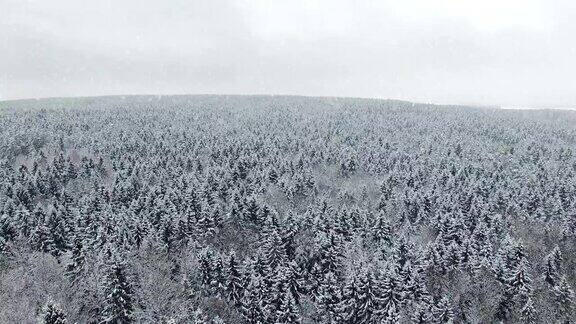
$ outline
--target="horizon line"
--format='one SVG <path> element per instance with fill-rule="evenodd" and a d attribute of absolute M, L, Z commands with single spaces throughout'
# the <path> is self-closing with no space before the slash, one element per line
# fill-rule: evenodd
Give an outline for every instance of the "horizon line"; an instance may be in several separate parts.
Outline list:
<path fill-rule="evenodd" d="M 550 106 L 505 105 L 496 104 L 461 103 L 439 102 L 429 102 L 414 100 L 393 98 L 375 97 L 349 96 L 306 95 L 296 94 L 277 94 L 255 93 L 248 94 L 226 93 L 219 94 L 211 93 L 191 93 L 181 94 L 176 93 L 172 94 L 115 94 L 93 95 L 65 96 L 32 97 L 26 98 L 4 99 L 0 98 L 0 103 L 4 103 L 24 101 L 56 100 L 61 99 L 90 99 L 110 97 L 155 97 L 159 98 L 166 97 L 204 96 L 225 97 L 230 97 L 234 96 L 241 97 L 292 97 L 313 98 L 336 99 L 352 99 L 369 100 L 392 101 L 396 101 L 424 105 L 447 106 L 460 106 L 480 108 L 495 108 L 507 110 L 576 110 L 576 105 L 572 107 L 566 105 Z"/>

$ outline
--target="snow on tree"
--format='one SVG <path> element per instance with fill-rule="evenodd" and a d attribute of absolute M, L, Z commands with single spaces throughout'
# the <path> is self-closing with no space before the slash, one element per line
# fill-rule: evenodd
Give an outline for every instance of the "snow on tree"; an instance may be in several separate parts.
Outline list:
<path fill-rule="evenodd" d="M 40 324 L 64 324 L 68 323 L 66 315 L 62 309 L 56 304 L 52 302 L 48 302 L 44 307 L 40 319 Z"/>
<path fill-rule="evenodd" d="M 127 266 L 120 256 L 113 254 L 106 269 L 105 278 L 103 289 L 104 295 L 104 306 L 102 311 L 101 320 L 102 323 L 130 323 L 134 322 L 133 313 L 136 302 L 135 297 L 134 286 Z"/>

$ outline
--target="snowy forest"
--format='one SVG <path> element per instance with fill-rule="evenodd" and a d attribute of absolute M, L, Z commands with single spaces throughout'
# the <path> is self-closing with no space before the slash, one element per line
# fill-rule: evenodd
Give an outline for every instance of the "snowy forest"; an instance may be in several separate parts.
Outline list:
<path fill-rule="evenodd" d="M 9 101 L 0 102 L 0 323 L 502 323 L 575 323 L 576 245 L 576 112 L 547 110 L 508 110 L 486 107 L 445 106 L 389 100 L 284 96 L 127 96 Z"/>

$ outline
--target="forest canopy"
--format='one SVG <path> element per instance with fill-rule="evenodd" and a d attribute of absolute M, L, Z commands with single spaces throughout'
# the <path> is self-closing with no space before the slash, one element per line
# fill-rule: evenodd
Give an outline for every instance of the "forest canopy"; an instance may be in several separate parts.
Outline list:
<path fill-rule="evenodd" d="M 524 110 L 419 104 L 390 100 L 280 96 L 205 96 L 127 96 L 30 100 L 0 102 L 0 323 L 273 323 L 567 323 L 575 319 L 576 248 L 576 111 Z"/>

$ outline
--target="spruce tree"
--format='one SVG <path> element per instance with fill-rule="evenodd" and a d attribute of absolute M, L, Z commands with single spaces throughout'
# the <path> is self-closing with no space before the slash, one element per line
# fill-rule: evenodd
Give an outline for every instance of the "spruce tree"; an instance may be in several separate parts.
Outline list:
<path fill-rule="evenodd" d="M 444 324 L 450 324 L 454 323 L 454 315 L 453 308 L 451 304 L 449 299 L 444 295 L 433 308 L 433 315 L 435 323 Z"/>
<path fill-rule="evenodd" d="M 265 261 L 267 265 L 269 271 L 275 271 L 278 266 L 284 264 L 287 258 L 285 249 L 284 249 L 281 238 L 277 230 L 273 228 L 266 238 L 263 245 L 262 249 Z"/>
<path fill-rule="evenodd" d="M 525 323 L 536 323 L 537 321 L 537 312 L 534 306 L 534 305 L 533 301 L 531 297 L 528 297 L 525 304 L 522 308 L 520 312 L 520 316 L 521 320 Z"/>
<path fill-rule="evenodd" d="M 229 257 L 227 261 L 225 269 L 226 281 L 225 290 L 227 298 L 236 305 L 239 306 L 241 303 L 244 292 L 244 285 L 241 270 L 239 265 L 236 259 L 235 253 L 232 252 Z"/>
<path fill-rule="evenodd" d="M 358 313 L 360 294 L 359 282 L 355 276 L 351 276 L 346 282 L 343 288 L 342 294 L 342 298 L 339 304 L 337 309 L 338 315 L 339 320 L 348 323 L 354 323 L 358 322 Z"/>
<path fill-rule="evenodd" d="M 265 323 L 267 312 L 267 305 L 265 300 L 267 296 L 267 289 L 262 277 L 255 273 L 251 273 L 250 281 L 244 293 L 240 312 L 247 324 L 261 324 Z"/>
<path fill-rule="evenodd" d="M 293 260 L 295 256 L 296 252 L 296 245 L 295 238 L 299 227 L 294 218 L 294 215 L 291 213 L 289 213 L 286 218 L 284 222 L 284 226 L 282 227 L 280 232 L 283 246 L 285 250 L 287 256 L 289 260 Z"/>
<path fill-rule="evenodd" d="M 339 309 L 338 307 L 341 301 L 341 288 L 334 273 L 328 272 L 323 277 L 315 294 L 315 299 L 318 306 L 320 315 L 322 322 L 329 323 L 337 323 L 339 319 Z"/>
<path fill-rule="evenodd" d="M 318 260 L 320 268 L 323 273 L 332 272 L 339 277 L 342 271 L 342 260 L 343 260 L 341 240 L 336 233 L 331 233 L 327 236 L 322 236 L 319 244 L 318 251 L 319 255 Z"/>
<path fill-rule="evenodd" d="M 400 279 L 402 291 L 400 298 L 406 300 L 413 302 L 429 301 L 430 295 L 425 284 L 424 280 L 419 272 L 411 268 L 409 268 L 402 272 L 399 279 Z"/>
<path fill-rule="evenodd" d="M 413 314 L 412 312 L 411 319 L 411 323 L 416 324 L 425 324 L 432 323 L 433 321 L 433 315 L 430 304 L 426 302 L 421 302 L 416 304 L 415 303 Z"/>
<path fill-rule="evenodd" d="M 86 249 L 83 242 L 83 238 L 80 234 L 78 229 L 72 242 L 71 253 L 71 257 L 69 262 L 66 266 L 66 274 L 72 282 L 75 282 L 80 276 L 84 270 L 86 259 Z"/>
<path fill-rule="evenodd" d="M 204 312 L 203 313 L 202 309 L 198 308 L 199 309 L 194 310 L 190 316 L 191 317 L 187 320 L 192 324 L 209 324 L 210 322 L 208 318 Z"/>
<path fill-rule="evenodd" d="M 373 240 L 378 244 L 383 244 L 387 246 L 390 246 L 392 242 L 392 230 L 390 224 L 385 220 L 385 216 L 382 213 L 378 214 L 375 222 L 370 230 Z"/>
<path fill-rule="evenodd" d="M 545 261 L 545 265 L 544 278 L 546 282 L 552 286 L 556 286 L 559 283 L 562 271 L 561 267 L 562 265 L 562 255 L 560 250 L 558 246 L 555 246 L 551 253 L 546 256 L 544 260 Z"/>
<path fill-rule="evenodd" d="M 64 253 L 68 248 L 68 221 L 65 217 L 60 210 L 53 206 L 52 207 L 48 214 L 48 218 L 47 225 L 49 229 L 52 243 L 53 247 L 51 254 L 58 257 Z"/>
<path fill-rule="evenodd" d="M 557 285 L 552 290 L 557 307 L 561 313 L 565 314 L 569 314 L 573 312 L 575 300 L 575 293 L 569 285 L 565 276 L 563 276 L 559 281 Z"/>
<path fill-rule="evenodd" d="M 378 283 L 371 272 L 360 274 L 358 282 L 358 292 L 356 304 L 355 319 L 358 323 L 372 323 L 378 316 L 381 311 L 379 306 L 379 302 L 382 297 L 381 296 L 380 288 Z"/>
<path fill-rule="evenodd" d="M 385 271 L 385 272 L 380 284 L 379 309 L 379 313 L 381 317 L 385 319 L 389 317 L 392 320 L 397 315 L 400 308 L 400 305 L 403 300 L 402 287 L 398 275 L 394 269 L 389 269 Z"/>
<path fill-rule="evenodd" d="M 296 302 L 293 297 L 291 291 L 287 290 L 282 292 L 279 298 L 279 304 L 276 309 L 275 315 L 275 319 L 274 323 L 300 323 L 301 321 L 298 308 Z"/>
<path fill-rule="evenodd" d="M 506 293 L 510 296 L 517 297 L 523 300 L 528 297 L 531 293 L 532 289 L 531 284 L 532 281 L 528 273 L 528 265 L 526 257 L 523 250 L 523 247 L 520 245 L 515 248 L 514 258 L 511 263 L 512 263 L 512 267 L 509 269 L 506 280 L 507 287 L 506 288 Z"/>
<path fill-rule="evenodd" d="M 8 242 L 12 241 L 16 235 L 13 225 L 9 218 L 7 214 L 0 214 L 0 254 L 7 252 L 7 248 Z"/>
<path fill-rule="evenodd" d="M 136 301 L 135 300 L 134 290 L 126 263 L 114 254 L 106 270 L 104 286 L 103 288 L 104 294 L 104 305 L 101 318 L 101 323 L 122 324 L 134 322 L 133 313 Z"/>
<path fill-rule="evenodd" d="M 260 210 L 258 209 L 260 209 L 255 198 L 251 197 L 250 199 L 245 199 L 243 209 L 244 214 L 243 217 L 246 222 L 256 225 L 261 225 Z"/>
<path fill-rule="evenodd" d="M 50 231 L 50 227 L 46 225 L 46 220 L 42 220 L 36 227 L 33 231 L 31 239 L 31 244 L 37 251 L 47 253 L 54 254 L 58 255 L 56 245 L 54 241 Z"/>
<path fill-rule="evenodd" d="M 199 280 L 202 287 L 208 291 L 211 291 L 213 287 L 213 283 L 215 282 L 216 275 L 213 270 L 214 270 L 214 266 L 215 260 L 214 252 L 209 248 L 205 248 L 205 249 L 201 251 L 198 258 L 198 262 Z"/>
<path fill-rule="evenodd" d="M 48 302 L 45 306 L 42 313 L 40 321 L 41 324 L 64 324 L 68 323 L 66 317 L 66 315 L 62 309 L 56 304 L 52 302 Z"/>
<path fill-rule="evenodd" d="M 304 289 L 305 283 L 301 269 L 295 261 L 290 261 L 279 271 L 283 276 L 287 286 L 297 304 L 300 304 L 300 296 L 304 293 L 305 287 Z"/>
<path fill-rule="evenodd" d="M 385 313 L 380 313 L 380 317 L 381 317 L 380 323 L 385 324 L 398 324 L 400 323 L 401 317 L 399 313 L 399 310 L 394 307 L 389 307 Z"/>

